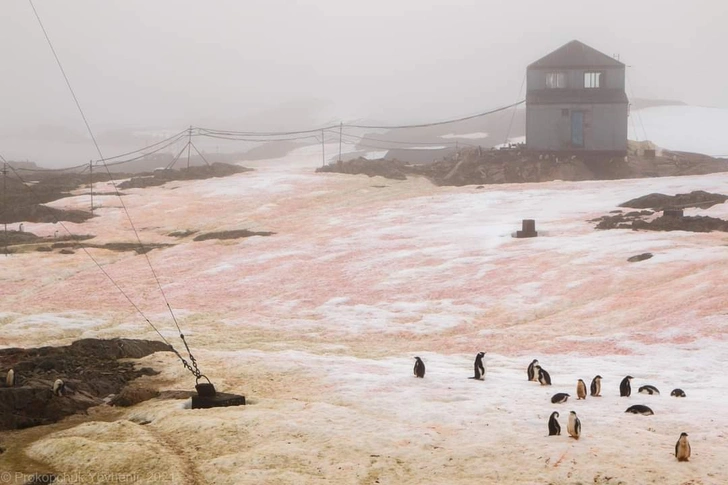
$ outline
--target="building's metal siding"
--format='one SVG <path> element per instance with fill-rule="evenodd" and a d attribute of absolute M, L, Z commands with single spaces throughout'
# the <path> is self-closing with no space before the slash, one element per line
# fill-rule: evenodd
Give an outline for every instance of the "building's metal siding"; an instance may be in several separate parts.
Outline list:
<path fill-rule="evenodd" d="M 627 148 L 627 124 L 628 108 L 626 104 L 566 104 L 562 105 L 537 105 L 528 107 L 527 116 L 527 148 L 536 150 L 553 151 L 567 151 L 572 150 L 625 152 Z M 571 145 L 571 110 L 584 112 L 584 148 L 576 148 Z M 568 110 L 568 114 L 564 117 L 563 110 Z"/>

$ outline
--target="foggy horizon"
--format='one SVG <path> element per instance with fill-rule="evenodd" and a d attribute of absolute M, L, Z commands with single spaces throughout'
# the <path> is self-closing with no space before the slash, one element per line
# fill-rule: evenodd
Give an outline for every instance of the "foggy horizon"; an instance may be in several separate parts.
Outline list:
<path fill-rule="evenodd" d="M 695 105 L 728 109 L 728 93 L 723 86 L 724 69 L 717 61 L 728 38 L 722 6 L 706 1 L 675 5 L 658 2 L 613 2 L 608 5 L 588 5 L 573 1 L 550 5 L 532 0 L 492 4 L 461 1 L 404 0 L 358 3 L 329 0 L 248 2 L 105 1 L 76 0 L 63 3 L 35 0 L 36 6 L 94 132 L 153 129 L 177 131 L 191 125 L 230 129 L 258 130 L 315 128 L 326 121 L 367 119 L 385 123 L 425 122 L 461 116 L 514 103 L 526 96 L 523 81 L 527 65 L 572 40 L 579 40 L 609 55 L 617 55 L 627 66 L 629 97 L 676 100 Z M 37 160 L 47 166 L 67 164 L 39 156 L 38 140 L 49 138 L 89 145 L 90 158 L 97 158 L 78 112 L 28 2 L 16 0 L 1 5 L 0 41 L 5 45 L 4 74 L 0 79 L 3 111 L 0 152 L 5 158 Z"/>

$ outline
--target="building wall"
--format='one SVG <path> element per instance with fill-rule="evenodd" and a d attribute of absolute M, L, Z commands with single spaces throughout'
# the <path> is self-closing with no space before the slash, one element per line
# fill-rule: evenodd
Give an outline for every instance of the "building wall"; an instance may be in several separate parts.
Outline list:
<path fill-rule="evenodd" d="M 587 68 L 570 69 L 552 68 L 534 68 L 528 69 L 527 76 L 527 89 L 530 91 L 534 90 L 547 89 L 546 82 L 547 73 L 558 72 L 566 72 L 567 84 L 565 88 L 570 89 L 579 89 L 584 87 L 584 72 L 591 71 L 605 71 L 605 76 L 606 84 L 603 88 L 610 89 L 625 89 L 625 69 L 621 67 L 613 68 L 597 68 L 593 69 Z"/>
<path fill-rule="evenodd" d="M 628 122 L 628 104 L 568 104 L 558 105 L 527 105 L 527 113 L 526 132 L 528 149 L 553 151 L 568 150 L 616 151 L 622 152 L 627 150 Z M 571 142 L 571 111 L 584 111 L 584 147 L 572 147 Z M 563 110 L 569 110 L 565 116 Z"/>

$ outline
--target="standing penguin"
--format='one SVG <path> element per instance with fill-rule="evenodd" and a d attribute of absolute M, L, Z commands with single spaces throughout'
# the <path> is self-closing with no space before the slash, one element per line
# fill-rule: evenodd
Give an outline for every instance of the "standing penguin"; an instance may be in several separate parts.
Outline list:
<path fill-rule="evenodd" d="M 474 376 L 469 379 L 484 380 L 485 368 L 483 363 L 483 359 L 485 354 L 484 352 L 479 352 L 476 356 L 474 363 Z"/>
<path fill-rule="evenodd" d="M 629 397 L 631 394 L 631 386 L 630 382 L 633 378 L 632 376 L 628 375 L 621 381 L 620 386 L 620 396 L 623 397 Z"/>
<path fill-rule="evenodd" d="M 551 415 L 548 422 L 549 436 L 560 435 L 561 428 L 559 423 L 557 419 L 559 416 L 558 412 L 554 411 Z"/>
<path fill-rule="evenodd" d="M 571 437 L 578 440 L 580 436 L 581 432 L 581 424 L 579 419 L 574 411 L 571 411 L 569 417 L 567 429 Z"/>
<path fill-rule="evenodd" d="M 537 373 L 538 382 L 542 385 L 551 385 L 551 381 L 550 374 L 539 366 L 540 365 L 533 366 Z"/>
<path fill-rule="evenodd" d="M 587 393 L 585 383 L 582 379 L 578 379 L 577 386 L 577 400 L 584 399 L 585 401 Z"/>
<path fill-rule="evenodd" d="M 535 367 L 539 365 L 539 364 L 538 360 L 534 359 L 529 365 L 527 369 L 528 379 L 530 381 L 537 381 L 537 372 L 535 371 Z"/>
<path fill-rule="evenodd" d="M 683 432 L 680 437 L 675 446 L 675 455 L 678 461 L 688 461 L 691 454 L 691 448 L 688 439 L 687 433 Z"/>
<path fill-rule="evenodd" d="M 15 385 L 15 374 L 13 369 L 10 369 L 7 373 L 5 382 L 7 387 L 14 387 Z"/>
<path fill-rule="evenodd" d="M 590 392 L 591 396 L 596 397 L 602 397 L 600 396 L 601 390 L 601 381 L 602 377 L 600 375 L 596 375 L 593 379 L 590 385 Z"/>
<path fill-rule="evenodd" d="M 423 361 L 422 361 L 420 357 L 415 357 L 414 374 L 415 376 L 419 378 L 423 378 L 425 374 L 425 365 Z"/>
<path fill-rule="evenodd" d="M 60 379 L 56 379 L 56 380 L 53 385 L 52 392 L 57 396 L 62 396 L 64 393 L 65 387 L 65 383 Z"/>

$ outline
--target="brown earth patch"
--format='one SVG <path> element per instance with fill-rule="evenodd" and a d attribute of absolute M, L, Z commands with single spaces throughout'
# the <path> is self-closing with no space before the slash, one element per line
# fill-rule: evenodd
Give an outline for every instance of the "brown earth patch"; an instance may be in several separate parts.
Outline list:
<path fill-rule="evenodd" d="M 254 236 L 262 236 L 266 237 L 275 234 L 274 232 L 260 231 L 262 232 L 255 232 L 244 229 L 242 230 L 238 230 L 204 233 L 194 238 L 193 241 L 201 241 L 213 239 L 224 240 L 244 238 Z"/>
<path fill-rule="evenodd" d="M 212 178 L 229 176 L 235 174 L 253 171 L 253 169 L 240 166 L 221 163 L 214 163 L 210 165 L 194 166 L 178 170 L 167 169 L 156 171 L 152 173 L 134 177 L 117 185 L 119 189 L 140 188 L 155 186 L 159 186 L 172 181 L 181 180 L 199 180 Z"/>

